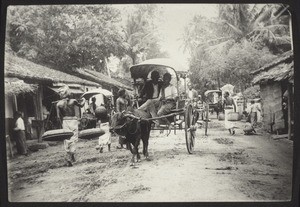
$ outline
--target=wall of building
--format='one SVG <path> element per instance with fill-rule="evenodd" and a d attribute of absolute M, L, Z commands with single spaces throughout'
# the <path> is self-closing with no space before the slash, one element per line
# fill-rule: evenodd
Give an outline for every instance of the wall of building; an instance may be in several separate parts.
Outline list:
<path fill-rule="evenodd" d="M 280 82 L 271 82 L 269 83 L 260 85 L 261 93 L 262 104 L 263 120 L 263 125 L 264 129 L 269 130 L 271 129 L 271 124 L 273 121 L 273 131 L 279 130 L 284 128 L 284 122 L 282 108 L 282 91 Z"/>
<path fill-rule="evenodd" d="M 12 139 L 13 133 L 14 121 L 13 117 L 14 113 L 15 104 L 14 100 L 14 96 L 6 96 L 5 94 L 5 135 L 9 135 Z"/>
<path fill-rule="evenodd" d="M 6 96 L 5 94 L 5 118 L 13 118 L 13 114 L 14 112 L 13 108 L 14 104 L 15 104 L 13 100 L 15 98 L 12 96 Z"/>

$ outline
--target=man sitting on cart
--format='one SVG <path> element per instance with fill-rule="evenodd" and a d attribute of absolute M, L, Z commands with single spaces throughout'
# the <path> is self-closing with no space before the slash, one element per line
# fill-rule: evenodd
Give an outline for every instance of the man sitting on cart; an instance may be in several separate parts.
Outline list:
<path fill-rule="evenodd" d="M 169 73 L 165 73 L 163 77 L 163 83 L 162 83 L 160 91 L 158 91 L 158 96 L 159 97 L 155 98 L 156 92 L 152 94 L 152 98 L 149 99 L 140 107 L 137 109 L 143 110 L 147 112 L 149 112 L 152 117 L 157 117 L 165 115 L 169 113 L 176 105 L 176 101 L 178 98 L 178 94 L 177 89 L 174 85 L 170 83 L 171 81 L 171 74 Z M 156 126 L 158 126 L 164 122 L 169 125 L 169 121 L 165 118 L 166 119 L 160 119 L 161 121 L 156 120 L 152 121 L 154 122 Z M 157 79 L 158 73 L 157 71 L 153 71 L 151 75 L 152 78 L 157 78 Z"/>
<path fill-rule="evenodd" d="M 158 117 L 165 115 L 171 112 L 172 109 L 176 106 L 176 102 L 178 98 L 178 92 L 176 87 L 171 83 L 171 78 L 172 80 L 171 74 L 167 72 L 167 73 L 164 74 L 163 79 L 163 86 L 159 97 L 160 103 L 161 101 L 157 114 Z M 168 124 L 170 124 L 168 120 L 165 118 L 166 119 L 161 119 L 160 124 L 162 120 Z"/>
<path fill-rule="evenodd" d="M 145 102 L 137 109 L 146 111 L 150 113 L 152 117 L 156 116 L 156 112 L 153 110 L 153 106 L 158 107 L 158 104 L 157 106 L 159 99 L 160 91 L 162 87 L 162 83 L 160 82 L 159 81 L 159 75 L 158 71 L 154 70 L 151 73 L 151 80 L 147 81 L 141 91 L 140 96 L 142 98 L 146 98 L 146 102 Z"/>
<path fill-rule="evenodd" d="M 159 97 L 156 99 L 152 99 L 148 106 L 148 110 L 152 116 L 153 117 L 159 117 L 167 114 L 171 112 L 171 111 L 176 105 L 176 101 L 178 98 L 178 94 L 177 89 L 174 85 L 170 83 L 171 79 L 171 74 L 169 73 L 165 73 L 163 77 L 163 85 L 160 92 Z M 155 120 L 154 122 L 156 126 L 158 126 L 163 123 L 168 125 L 170 124 L 168 120 L 165 118 L 161 118 L 163 119 Z"/>

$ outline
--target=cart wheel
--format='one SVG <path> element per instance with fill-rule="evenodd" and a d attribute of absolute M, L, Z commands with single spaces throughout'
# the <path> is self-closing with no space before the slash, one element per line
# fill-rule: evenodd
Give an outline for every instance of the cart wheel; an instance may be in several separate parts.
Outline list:
<path fill-rule="evenodd" d="M 185 112 L 185 131 L 186 143 L 187 149 L 189 154 L 192 154 L 194 150 L 195 140 L 195 131 L 196 129 L 195 124 L 195 120 L 193 114 L 193 109 L 192 105 L 188 105 Z"/>

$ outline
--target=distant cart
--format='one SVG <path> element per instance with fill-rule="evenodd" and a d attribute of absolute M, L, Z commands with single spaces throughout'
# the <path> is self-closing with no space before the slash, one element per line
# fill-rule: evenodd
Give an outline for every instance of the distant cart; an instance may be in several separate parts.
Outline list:
<path fill-rule="evenodd" d="M 88 113 L 84 112 L 80 120 L 80 124 L 79 127 L 82 131 L 82 129 L 86 129 L 95 128 L 97 123 L 98 117 L 90 113 Z M 105 89 L 100 88 L 96 88 L 98 89 L 95 89 L 88 91 L 81 95 L 81 98 L 85 98 L 87 100 L 96 95 L 102 94 L 103 96 L 107 98 L 111 98 L 113 96 L 112 92 L 109 91 Z M 99 117 L 107 119 L 109 116 L 108 112 L 110 111 L 110 104 L 106 104 L 105 106 L 99 106 L 101 107 L 100 109 L 103 117 Z"/>
<path fill-rule="evenodd" d="M 208 90 L 204 93 L 205 97 L 205 101 L 208 105 L 209 107 L 209 111 L 212 112 L 216 112 L 217 114 L 222 111 L 222 107 L 219 102 L 219 98 L 221 96 L 222 98 L 222 91 L 220 90 Z"/>

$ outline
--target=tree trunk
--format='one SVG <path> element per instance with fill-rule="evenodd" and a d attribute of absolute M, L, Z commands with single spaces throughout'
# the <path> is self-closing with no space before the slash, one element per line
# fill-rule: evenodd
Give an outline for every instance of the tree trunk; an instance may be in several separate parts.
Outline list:
<path fill-rule="evenodd" d="M 109 77 L 111 78 L 110 68 L 109 70 L 108 65 L 108 61 L 106 57 L 104 59 L 104 64 L 107 71 Z M 111 86 L 110 88 L 110 92 L 111 91 L 113 95 L 114 93 L 113 94 L 113 89 Z M 112 98 L 112 103 L 114 103 L 114 96 L 110 97 Z"/>
<path fill-rule="evenodd" d="M 135 54 L 131 56 L 133 64 L 134 66 L 136 63 L 136 56 L 135 58 L 136 55 Z"/>
<path fill-rule="evenodd" d="M 137 58 L 135 53 L 131 51 L 130 50 L 129 55 L 132 60 L 133 65 L 137 64 L 136 63 L 136 60 Z"/>
<path fill-rule="evenodd" d="M 104 61 L 105 65 L 104 63 L 108 76 L 111 77 L 110 70 L 108 67 L 108 60 L 105 56 Z"/>

